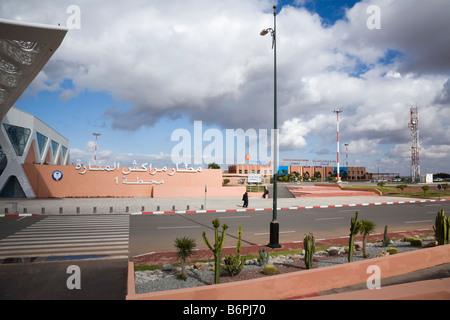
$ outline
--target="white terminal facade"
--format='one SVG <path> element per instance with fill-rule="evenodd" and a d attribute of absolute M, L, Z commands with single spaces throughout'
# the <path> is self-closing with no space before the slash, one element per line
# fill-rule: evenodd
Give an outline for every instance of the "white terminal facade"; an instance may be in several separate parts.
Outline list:
<path fill-rule="evenodd" d="M 0 132 L 0 198 L 34 198 L 35 194 L 22 167 L 23 163 L 35 163 L 53 165 L 65 165 L 70 164 L 68 140 L 43 122 L 30 114 L 13 107 L 16 102 L 61 44 L 67 32 L 67 29 L 59 27 L 0 19 L 0 117 L 1 121 Z"/>

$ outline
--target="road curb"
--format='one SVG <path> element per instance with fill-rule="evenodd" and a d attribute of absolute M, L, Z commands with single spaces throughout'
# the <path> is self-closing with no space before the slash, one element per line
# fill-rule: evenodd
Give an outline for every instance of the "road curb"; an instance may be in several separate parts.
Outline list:
<path fill-rule="evenodd" d="M 350 207 L 354 207 L 378 205 L 384 205 L 407 204 L 412 204 L 434 202 L 443 202 L 450 201 L 450 199 L 442 199 L 438 200 L 430 199 L 423 199 L 425 200 L 406 201 L 384 202 L 372 203 L 350 204 L 327 205 L 309 206 L 303 206 L 281 207 L 276 210 L 303 210 L 314 209 L 331 208 Z M 241 212 L 270 211 L 274 209 L 272 208 L 245 208 L 241 209 L 228 209 L 206 210 L 192 210 L 158 211 L 148 211 L 133 213 L 130 215 L 150 215 L 173 214 L 202 213 L 218 213 Z"/>
<path fill-rule="evenodd" d="M 377 202 L 354 204 L 319 205 L 307 206 L 302 206 L 280 207 L 276 209 L 280 211 L 287 210 L 301 210 L 318 209 L 329 208 L 352 207 L 387 205 L 410 204 L 450 201 L 450 197 L 438 200 L 434 199 L 429 199 L 406 201 Z M 122 214 L 135 215 L 151 215 L 174 214 L 206 213 L 222 213 L 245 212 L 272 211 L 274 208 L 243 208 L 241 209 L 226 209 L 204 210 L 181 210 L 159 211 L 146 211 L 131 213 L 124 213 Z M 21 217 L 52 216 L 54 215 L 27 213 L 11 213 L 7 214 L 0 214 L 0 218 L 7 217 Z M 87 215 L 85 214 L 69 214 L 72 215 Z M 96 213 L 99 215 L 105 215 L 103 214 Z M 58 215 L 64 215 L 63 213 Z"/>
<path fill-rule="evenodd" d="M 37 214 L 25 213 L 21 214 L 17 213 L 13 214 L 0 214 L 0 217 L 23 217 L 40 216 L 46 216 L 42 214 Z"/>

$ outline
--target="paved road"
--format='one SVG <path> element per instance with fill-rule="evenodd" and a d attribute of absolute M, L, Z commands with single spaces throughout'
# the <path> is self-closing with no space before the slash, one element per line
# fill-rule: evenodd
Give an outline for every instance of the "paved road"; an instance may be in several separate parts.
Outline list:
<path fill-rule="evenodd" d="M 128 241 L 131 256 L 157 251 L 173 251 L 173 242 L 177 236 L 187 236 L 196 239 L 198 247 L 203 247 L 204 243 L 201 235 L 204 230 L 210 238 L 214 237 L 211 222 L 216 218 L 229 226 L 225 246 L 235 246 L 238 226 L 243 226 L 243 243 L 247 245 L 258 244 L 267 244 L 269 238 L 268 229 L 273 213 L 269 210 L 249 212 L 223 212 L 184 214 L 142 215 L 124 215 L 118 214 L 108 215 L 53 215 L 33 217 L 18 217 L 0 218 L 0 260 L 18 257 L 32 257 L 37 261 L 55 260 L 57 256 L 101 255 L 116 256 L 128 256 Z M 374 221 L 378 227 L 376 232 L 382 233 L 386 224 L 390 232 L 397 231 L 431 228 L 437 211 L 441 209 L 449 211 L 450 201 L 442 202 L 408 204 L 291 210 L 282 210 L 277 213 L 280 226 L 280 242 L 301 241 L 305 233 L 314 232 L 316 239 L 347 236 L 350 219 L 356 211 L 360 211 L 360 218 Z M 266 203 L 271 200 L 258 198 L 252 200 Z"/>
<path fill-rule="evenodd" d="M 210 240 L 214 237 L 211 221 L 218 218 L 222 224 L 226 223 L 229 227 L 227 231 L 225 246 L 232 247 L 236 245 L 238 227 L 242 226 L 242 245 L 268 244 L 269 240 L 269 227 L 272 216 L 272 211 L 257 211 L 253 212 L 229 212 L 182 214 L 148 215 L 132 216 L 130 223 L 130 257 L 151 252 L 174 250 L 173 243 L 177 236 L 186 236 L 196 240 L 198 248 L 206 248 L 201 234 L 204 230 Z M 300 210 L 286 210 L 278 212 L 278 219 L 280 226 L 280 243 L 296 241 L 301 241 L 306 233 L 312 232 L 317 239 L 348 236 L 350 219 L 354 216 L 355 211 L 359 211 L 359 220 L 371 220 L 377 225 L 376 233 L 383 233 L 386 224 L 390 233 L 408 230 L 432 229 L 437 211 L 442 209 L 446 211 L 450 210 L 450 202 L 434 203 L 407 204 L 376 206 L 349 207 Z"/>
<path fill-rule="evenodd" d="M 24 226 L 24 218 L 13 218 L 23 229 L 12 228 L 14 232 L 8 232 L 6 228 L 2 228 L 9 234 L 0 240 L 0 261 L 24 257 L 32 257 L 36 260 L 51 261 L 69 257 L 86 256 L 99 257 L 103 256 L 128 257 L 129 215 L 101 215 L 83 216 L 58 216 L 32 217 L 26 218 L 28 225 Z M 8 217 L 6 222 L 11 222 Z"/>

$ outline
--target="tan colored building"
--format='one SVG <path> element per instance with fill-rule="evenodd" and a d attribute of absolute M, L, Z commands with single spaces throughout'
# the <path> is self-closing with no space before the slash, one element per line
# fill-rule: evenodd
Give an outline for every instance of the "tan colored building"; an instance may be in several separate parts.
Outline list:
<path fill-rule="evenodd" d="M 286 172 L 287 173 L 296 176 L 300 179 L 308 179 L 315 177 L 320 181 L 324 181 L 335 175 L 336 168 L 332 166 L 307 166 L 291 165 L 289 166 L 279 166 L 280 173 Z M 246 175 L 251 174 L 261 174 L 262 177 L 269 177 L 273 176 L 273 167 L 270 165 L 230 165 L 228 168 L 228 174 Z M 368 176 L 365 167 L 341 167 L 340 170 L 341 171 L 340 175 L 342 180 L 367 180 Z"/>
<path fill-rule="evenodd" d="M 273 166 L 269 165 L 230 165 L 228 168 L 228 173 L 233 174 L 245 175 L 250 174 L 260 174 L 264 177 L 268 177 L 273 176 Z"/>

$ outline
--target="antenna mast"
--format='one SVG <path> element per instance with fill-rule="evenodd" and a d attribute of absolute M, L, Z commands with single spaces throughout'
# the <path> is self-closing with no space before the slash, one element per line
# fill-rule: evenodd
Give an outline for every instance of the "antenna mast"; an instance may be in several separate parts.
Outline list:
<path fill-rule="evenodd" d="M 412 142 L 411 151 L 411 163 L 412 167 L 411 168 L 412 182 L 414 183 L 420 181 L 420 171 L 419 148 L 419 131 L 418 124 L 419 120 L 418 111 L 418 107 L 410 107 L 410 122 L 408 125 L 411 131 Z"/>

